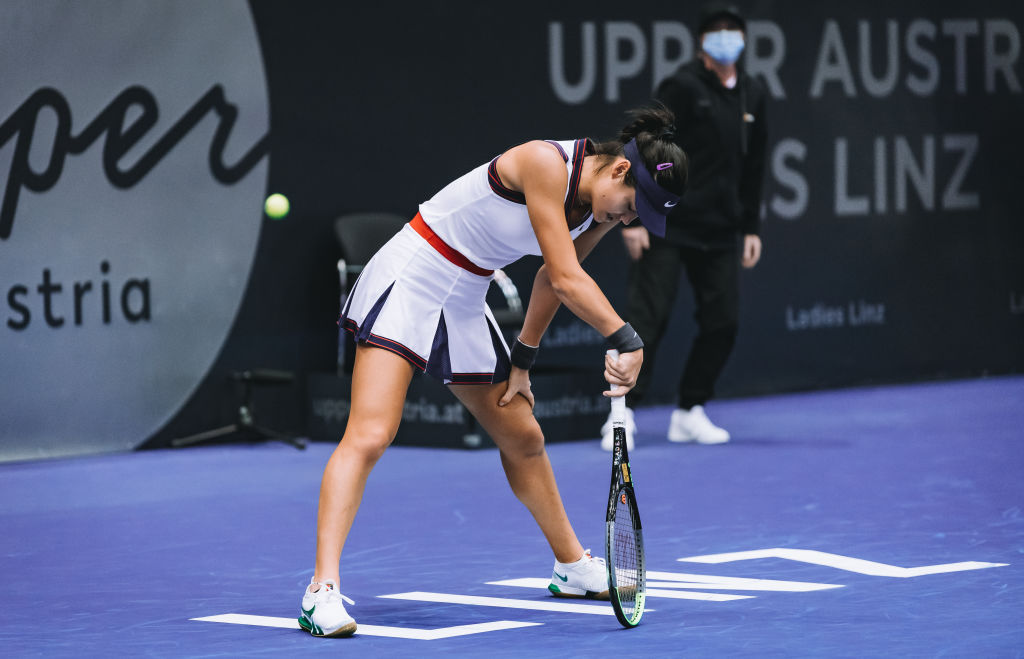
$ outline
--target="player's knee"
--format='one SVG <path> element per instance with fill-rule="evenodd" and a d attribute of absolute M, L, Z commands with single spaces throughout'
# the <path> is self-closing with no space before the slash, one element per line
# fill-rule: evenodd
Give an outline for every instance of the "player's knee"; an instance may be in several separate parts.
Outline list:
<path fill-rule="evenodd" d="M 373 463 L 377 461 L 394 439 L 394 433 L 382 428 L 369 428 L 359 429 L 347 428 L 341 443 L 347 450 L 351 451 L 368 462 Z"/>
<path fill-rule="evenodd" d="M 544 435 L 538 425 L 534 427 L 518 436 L 512 444 L 511 450 L 506 452 L 512 454 L 509 456 L 518 459 L 530 459 L 542 456 L 545 452 L 545 447 Z"/>

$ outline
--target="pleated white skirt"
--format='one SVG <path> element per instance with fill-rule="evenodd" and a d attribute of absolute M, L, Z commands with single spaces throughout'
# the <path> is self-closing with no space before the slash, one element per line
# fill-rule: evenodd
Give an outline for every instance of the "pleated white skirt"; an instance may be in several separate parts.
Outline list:
<path fill-rule="evenodd" d="M 419 369 L 449 384 L 486 384 L 507 380 L 510 368 L 509 351 L 485 299 L 491 277 L 472 273 L 447 260 L 410 226 L 406 225 L 366 265 L 350 291 L 339 321 L 340 328 L 353 334 L 356 341 L 388 350 L 403 357 Z"/>

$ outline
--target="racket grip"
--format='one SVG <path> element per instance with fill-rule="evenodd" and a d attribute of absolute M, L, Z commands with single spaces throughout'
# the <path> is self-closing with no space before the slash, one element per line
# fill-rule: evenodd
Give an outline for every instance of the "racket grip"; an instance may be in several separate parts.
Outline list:
<path fill-rule="evenodd" d="M 625 396 L 621 396 L 611 398 L 611 414 L 610 418 L 613 425 L 620 425 L 624 426 L 625 422 Z M 616 361 L 619 355 L 618 351 L 614 349 L 609 349 L 606 353 Z M 615 385 L 609 385 L 609 389 L 614 389 Z"/>

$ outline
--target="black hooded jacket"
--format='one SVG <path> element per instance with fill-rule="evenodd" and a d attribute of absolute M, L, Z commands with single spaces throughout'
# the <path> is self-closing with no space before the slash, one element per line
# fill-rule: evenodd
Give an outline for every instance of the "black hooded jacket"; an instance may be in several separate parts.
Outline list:
<path fill-rule="evenodd" d="M 686 193 L 668 219 L 666 239 L 674 243 L 710 249 L 734 248 L 740 234 L 758 234 L 767 137 L 765 119 L 766 91 L 762 83 L 738 68 L 736 85 L 731 89 L 724 87 L 714 72 L 707 69 L 699 58 L 687 63 L 658 86 L 655 96 L 676 115 L 676 142 L 689 157 L 689 175 Z"/>

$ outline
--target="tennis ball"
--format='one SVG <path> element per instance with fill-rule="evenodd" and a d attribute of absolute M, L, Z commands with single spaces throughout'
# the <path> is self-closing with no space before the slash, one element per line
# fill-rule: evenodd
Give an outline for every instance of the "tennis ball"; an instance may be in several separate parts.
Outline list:
<path fill-rule="evenodd" d="M 264 208 L 266 215 L 273 219 L 282 219 L 289 213 L 290 207 L 290 202 L 283 194 L 275 193 L 267 197 L 265 201 Z"/>

